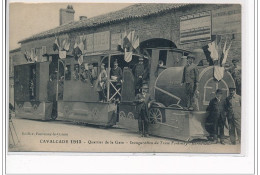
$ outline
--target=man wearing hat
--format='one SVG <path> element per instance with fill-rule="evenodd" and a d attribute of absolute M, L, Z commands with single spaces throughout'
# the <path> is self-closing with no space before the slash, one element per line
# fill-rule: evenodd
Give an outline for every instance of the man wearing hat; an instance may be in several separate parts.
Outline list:
<path fill-rule="evenodd" d="M 236 86 L 236 90 L 239 95 L 241 95 L 241 68 L 238 64 L 239 60 L 237 59 L 233 59 L 232 61 L 233 65 L 230 72 L 232 76 L 235 81 Z"/>
<path fill-rule="evenodd" d="M 145 70 L 144 67 L 143 62 L 143 58 L 139 58 L 139 62 L 138 63 L 135 67 L 134 69 L 135 83 L 135 90 L 136 94 L 139 93 L 143 83 L 143 78 Z"/>
<path fill-rule="evenodd" d="M 207 121 L 209 123 L 211 123 L 210 133 L 213 138 L 214 143 L 218 143 L 218 132 L 220 137 L 220 142 L 221 144 L 225 144 L 224 141 L 224 127 L 226 118 L 225 113 L 225 108 L 224 101 L 222 98 L 223 93 L 221 89 L 218 89 L 216 92 L 216 97 L 211 100 L 206 110 L 207 112 L 208 110 L 209 114 Z"/>
<path fill-rule="evenodd" d="M 112 76 L 116 77 L 116 80 L 119 81 L 122 79 L 122 70 L 119 66 L 118 68 L 118 63 L 116 59 L 114 62 L 114 67 L 111 69 L 110 74 L 111 78 Z"/>
<path fill-rule="evenodd" d="M 226 110 L 229 127 L 229 133 L 231 144 L 236 144 L 236 134 L 237 132 L 237 136 L 240 143 L 241 139 L 241 98 L 240 96 L 236 94 L 236 88 L 229 88 L 229 96 L 226 98 L 225 107 Z"/>
<path fill-rule="evenodd" d="M 196 106 L 198 105 L 194 104 L 195 100 L 195 94 L 198 94 L 199 75 L 197 67 L 193 62 L 195 60 L 195 56 L 191 54 L 187 56 L 187 64 L 184 68 L 182 82 L 182 84 L 185 84 L 185 89 L 187 104 L 188 109 L 193 110 L 195 110 L 193 109 L 198 107 Z"/>
<path fill-rule="evenodd" d="M 107 73 L 105 69 L 105 64 L 102 63 L 101 66 L 101 70 L 96 82 L 95 87 L 95 88 L 99 95 L 99 100 L 100 102 L 104 102 L 105 100 L 105 91 L 107 79 Z"/>
<path fill-rule="evenodd" d="M 142 88 L 142 92 L 138 94 L 137 94 L 136 98 L 135 103 L 137 103 L 137 105 L 136 109 L 139 115 L 138 120 L 138 122 L 139 134 L 140 132 L 142 137 L 146 137 L 150 136 L 148 134 L 148 109 L 151 102 L 152 101 L 149 93 L 148 92 L 148 86 L 147 84 L 143 84 Z"/>

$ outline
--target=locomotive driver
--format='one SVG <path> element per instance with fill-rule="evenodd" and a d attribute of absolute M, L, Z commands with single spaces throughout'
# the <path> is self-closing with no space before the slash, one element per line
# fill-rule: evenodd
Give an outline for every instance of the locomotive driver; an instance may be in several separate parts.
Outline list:
<path fill-rule="evenodd" d="M 198 110 L 198 104 L 195 104 L 197 96 L 198 96 L 198 90 L 199 80 L 198 82 L 199 75 L 197 67 L 193 62 L 195 60 L 195 56 L 191 54 L 190 53 L 187 57 L 187 64 L 184 68 L 182 83 L 183 84 L 185 84 L 185 90 L 187 101 L 187 108 L 190 110 Z"/>
<path fill-rule="evenodd" d="M 143 84 L 141 93 L 137 94 L 135 102 L 137 103 L 137 105 L 136 109 L 139 115 L 138 119 L 138 123 L 139 133 L 140 133 L 142 137 L 149 137 L 148 132 L 148 109 L 152 101 L 149 93 L 148 92 L 148 86 L 147 84 Z"/>

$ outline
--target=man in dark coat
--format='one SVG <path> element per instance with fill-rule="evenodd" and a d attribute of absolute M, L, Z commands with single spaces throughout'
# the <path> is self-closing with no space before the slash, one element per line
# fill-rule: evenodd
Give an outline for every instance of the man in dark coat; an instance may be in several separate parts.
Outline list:
<path fill-rule="evenodd" d="M 213 133 L 209 133 L 213 136 L 213 141 L 216 143 L 218 143 L 218 132 L 220 136 L 220 142 L 221 144 L 225 144 L 224 141 L 224 127 L 226 118 L 225 113 L 225 100 L 222 99 L 222 94 L 223 94 L 221 89 L 218 89 L 216 92 L 216 97 L 211 100 L 206 110 L 207 111 L 209 112 L 208 123 L 211 123 L 211 132 Z"/>
<path fill-rule="evenodd" d="M 142 87 L 142 93 L 137 94 L 135 102 L 137 103 L 137 105 L 136 109 L 139 115 L 138 120 L 139 133 L 141 133 L 141 136 L 144 137 L 149 137 L 148 132 L 148 114 L 149 116 L 148 109 L 150 104 L 152 100 L 149 93 L 148 92 L 148 85 L 146 84 L 145 83 Z"/>
<path fill-rule="evenodd" d="M 187 56 L 187 64 L 184 68 L 183 75 L 182 83 L 185 84 L 185 90 L 187 102 L 187 108 L 191 110 L 195 110 L 193 109 L 198 107 L 197 106 L 195 103 L 195 99 L 198 93 L 199 75 L 197 67 L 193 62 L 195 58 L 195 56 L 190 54 L 190 55 Z"/>
<path fill-rule="evenodd" d="M 122 70 L 119 66 L 118 68 L 118 64 L 117 60 L 115 60 L 114 65 L 115 66 L 111 69 L 110 74 L 111 78 L 113 76 L 117 78 L 115 79 L 119 82 L 122 78 Z"/>
<path fill-rule="evenodd" d="M 241 140 L 241 98 L 240 96 L 236 94 L 236 88 L 230 88 L 229 91 L 230 95 L 226 98 L 225 107 L 227 113 L 227 117 L 229 126 L 229 133 L 231 144 L 235 145 L 236 143 L 236 132 L 238 137 L 239 143 Z"/>
<path fill-rule="evenodd" d="M 145 69 L 144 70 L 143 58 L 139 58 L 139 62 L 138 63 L 135 67 L 134 71 L 135 81 L 135 90 L 136 94 L 140 92 L 141 87 L 142 87 Z"/>

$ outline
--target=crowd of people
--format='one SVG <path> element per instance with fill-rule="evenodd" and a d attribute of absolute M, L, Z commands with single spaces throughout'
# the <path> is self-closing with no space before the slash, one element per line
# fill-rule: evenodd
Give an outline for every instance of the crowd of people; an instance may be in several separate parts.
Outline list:
<path fill-rule="evenodd" d="M 237 138 L 240 144 L 241 139 L 241 98 L 240 96 L 236 94 L 236 88 L 230 88 L 229 91 L 229 95 L 227 98 L 223 99 L 222 97 L 223 93 L 221 89 L 216 90 L 216 97 L 211 100 L 208 107 L 207 108 L 208 113 L 209 111 L 209 115 L 206 123 L 208 124 L 207 129 L 210 135 L 208 140 L 212 140 L 215 143 L 221 142 L 219 143 L 224 144 L 225 144 L 224 139 L 224 126 L 225 128 L 226 126 L 229 131 L 229 135 L 231 143 L 235 145 L 238 142 L 236 142 Z M 225 122 L 228 121 L 228 123 Z"/>

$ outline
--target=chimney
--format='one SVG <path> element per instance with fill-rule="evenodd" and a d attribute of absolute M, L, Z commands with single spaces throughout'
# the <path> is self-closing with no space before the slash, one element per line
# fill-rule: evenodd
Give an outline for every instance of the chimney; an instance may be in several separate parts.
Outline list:
<path fill-rule="evenodd" d="M 61 25 L 74 21 L 74 14 L 75 12 L 72 5 L 68 5 L 66 9 L 60 9 L 60 25 Z"/>
<path fill-rule="evenodd" d="M 87 18 L 87 16 L 80 16 L 79 19 L 82 20 L 86 20 Z"/>

